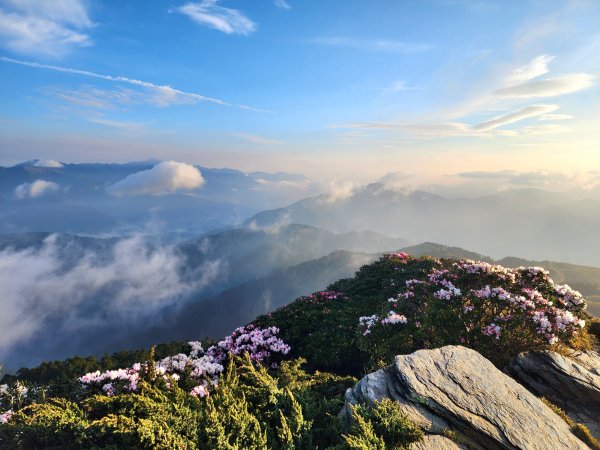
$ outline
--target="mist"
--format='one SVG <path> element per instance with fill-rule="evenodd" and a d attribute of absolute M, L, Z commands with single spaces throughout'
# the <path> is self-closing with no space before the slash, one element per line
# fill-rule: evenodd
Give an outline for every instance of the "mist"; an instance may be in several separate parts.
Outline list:
<path fill-rule="evenodd" d="M 84 347 L 89 353 L 110 348 L 110 343 L 121 338 L 162 312 L 176 309 L 185 303 L 191 293 L 200 291 L 227 274 L 227 265 L 217 259 L 205 261 L 193 268 L 186 266 L 184 257 L 172 246 L 158 246 L 151 244 L 142 237 L 136 236 L 113 242 L 104 250 L 91 250 L 70 244 L 59 244 L 58 235 L 50 235 L 38 246 L 21 249 L 9 248 L 0 251 L 0 281 L 2 301 L 0 305 L 0 359 L 7 368 L 38 362 L 41 355 L 65 356 Z M 93 335 L 97 342 L 89 342 Z"/>

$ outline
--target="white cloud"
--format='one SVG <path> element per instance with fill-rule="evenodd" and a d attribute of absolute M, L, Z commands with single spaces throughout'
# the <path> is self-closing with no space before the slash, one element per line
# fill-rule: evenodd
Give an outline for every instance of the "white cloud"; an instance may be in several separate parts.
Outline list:
<path fill-rule="evenodd" d="M 196 189 L 204 184 L 204 180 L 199 170 L 194 166 L 174 161 L 164 161 L 154 166 L 153 168 L 135 173 L 128 176 L 122 180 L 108 187 L 107 190 L 110 194 L 117 195 L 138 195 L 171 193 Z"/>
<path fill-rule="evenodd" d="M 243 133 L 234 133 L 234 137 L 235 136 L 255 144 L 264 145 L 276 145 L 283 144 L 285 142 L 253 134 Z"/>
<path fill-rule="evenodd" d="M 501 170 L 499 171 L 479 171 L 463 172 L 458 174 L 461 178 L 484 180 L 501 180 L 515 186 L 544 186 L 559 185 L 575 181 L 573 177 L 561 172 L 551 171 L 524 171 L 524 172 L 509 170 Z M 578 184 L 572 184 L 571 188 Z"/>
<path fill-rule="evenodd" d="M 310 43 L 331 46 L 340 46 L 372 51 L 379 51 L 395 53 L 402 53 L 409 54 L 423 52 L 431 49 L 432 45 L 424 43 L 410 42 L 395 40 L 358 38 L 347 36 L 323 36 L 311 39 Z"/>
<path fill-rule="evenodd" d="M 16 187 L 14 191 L 16 197 L 20 199 L 35 198 L 60 191 L 60 186 L 56 183 L 40 179 L 30 183 L 24 183 Z"/>
<path fill-rule="evenodd" d="M 148 131 L 146 125 L 142 123 L 132 122 L 119 121 L 92 117 L 87 119 L 90 122 L 94 123 L 119 130 L 131 133 L 139 133 Z"/>
<path fill-rule="evenodd" d="M 359 186 L 356 182 L 344 180 L 333 179 L 327 187 L 328 193 L 321 199 L 326 203 L 332 203 L 352 197 L 356 190 Z"/>
<path fill-rule="evenodd" d="M 474 129 L 483 131 L 490 130 L 509 124 L 514 123 L 529 118 L 552 112 L 560 108 L 556 105 L 531 105 L 506 115 L 501 116 L 479 124 L 474 127 Z"/>
<path fill-rule="evenodd" d="M 84 47 L 93 44 L 90 38 L 84 31 L 94 26 L 88 15 L 85 3 L 81 0 L 0 0 L 0 40 L 5 47 L 13 51 L 25 54 L 57 57 L 66 54 L 72 47 Z"/>
<path fill-rule="evenodd" d="M 543 121 L 551 121 L 564 120 L 568 120 L 573 118 L 575 117 L 571 115 L 559 114 L 544 114 L 540 116 L 539 115 L 538 120 Z"/>
<path fill-rule="evenodd" d="M 166 85 L 159 85 L 149 82 L 126 77 L 101 74 L 90 71 L 40 63 L 27 61 L 23 61 L 0 56 L 0 61 L 31 67 L 78 75 L 121 83 L 125 83 L 147 89 L 150 95 L 152 102 L 158 106 L 169 106 L 175 104 L 206 102 L 214 103 L 218 105 L 236 107 L 242 109 L 260 112 L 267 112 L 267 111 L 240 104 L 231 104 L 219 99 L 208 97 L 195 93 L 182 91 Z"/>
<path fill-rule="evenodd" d="M 576 73 L 554 78 L 548 78 L 540 80 L 531 81 L 524 83 L 499 89 L 494 92 L 497 97 L 510 98 L 528 98 L 553 97 L 567 94 L 583 90 L 592 86 L 594 78 L 592 75 L 585 73 Z"/>
<path fill-rule="evenodd" d="M 235 34 L 248 35 L 256 30 L 256 24 L 242 13 L 238 10 L 224 7 L 218 5 L 218 0 L 204 0 L 197 3 L 189 2 L 175 10 L 187 15 L 190 19 L 199 24 L 208 26 L 227 34 Z"/>
<path fill-rule="evenodd" d="M 526 135 L 539 135 L 559 133 L 572 131 L 572 128 L 563 125 L 557 124 L 541 124 L 537 125 L 533 125 L 527 126 L 520 130 L 520 133 Z"/>
<path fill-rule="evenodd" d="M 55 168 L 61 168 L 65 166 L 61 163 L 57 161 L 53 160 L 36 160 L 32 165 L 36 167 Z"/>
<path fill-rule="evenodd" d="M 291 9 L 291 5 L 285 0 L 274 0 L 274 3 L 276 7 L 282 9 L 287 9 L 285 10 Z"/>
<path fill-rule="evenodd" d="M 541 76 L 549 72 L 548 66 L 550 62 L 554 60 L 555 56 L 542 55 L 533 59 L 530 63 L 515 70 L 508 80 L 510 82 L 523 82 Z"/>
<path fill-rule="evenodd" d="M 2 289 L 2 301 L 0 305 L 0 358 L 4 359 L 14 345 L 24 342 L 43 329 L 46 317 L 61 316 L 60 328 L 46 338 L 52 339 L 54 333 L 59 336 L 67 331 L 85 330 L 89 332 L 92 326 L 110 326 L 120 321 L 130 323 L 149 317 L 162 307 L 175 305 L 189 294 L 207 286 L 221 275 L 225 269 L 221 261 L 208 261 L 184 276 L 185 263 L 172 246 L 150 246 L 140 237 L 129 238 L 118 242 L 108 255 L 100 257 L 95 251 L 86 251 L 65 267 L 56 235 L 47 238 L 41 247 L 18 250 L 7 249 L 0 252 L 0 285 Z"/>

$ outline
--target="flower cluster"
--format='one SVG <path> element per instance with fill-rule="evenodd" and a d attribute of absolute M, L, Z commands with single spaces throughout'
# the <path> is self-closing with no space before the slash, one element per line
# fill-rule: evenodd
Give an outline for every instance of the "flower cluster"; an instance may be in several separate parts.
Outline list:
<path fill-rule="evenodd" d="M 393 311 L 389 311 L 388 316 L 381 320 L 382 325 L 383 324 L 395 324 L 399 323 L 402 324 L 406 324 L 407 320 L 405 316 L 397 313 Z"/>
<path fill-rule="evenodd" d="M 364 333 L 362 334 L 367 335 L 371 333 L 371 328 L 379 321 L 380 317 L 377 315 L 372 315 L 370 316 L 365 316 L 359 317 L 359 326 L 363 328 Z"/>
<path fill-rule="evenodd" d="M 518 340 L 521 332 L 527 328 L 534 335 L 532 339 L 540 345 L 545 344 L 553 345 L 574 335 L 586 325 L 581 316 L 586 307 L 584 296 L 567 285 L 557 285 L 550 277 L 549 272 L 540 267 L 521 267 L 514 269 L 488 263 L 465 260 L 454 262 L 433 260 L 429 268 L 423 275 L 404 281 L 407 287 L 388 299 L 394 309 L 381 319 L 378 314 L 359 318 L 359 325 L 365 335 L 372 335 L 377 324 L 412 323 L 415 329 L 424 320 L 442 321 L 428 323 L 429 331 L 441 325 L 448 333 L 449 318 L 456 339 L 460 342 L 474 342 L 478 340 L 475 334 L 480 333 L 498 340 L 513 337 Z M 423 335 L 422 342 L 432 342 L 431 336 Z"/>
<path fill-rule="evenodd" d="M 154 363 L 154 373 L 165 381 L 169 388 L 172 381 L 179 381 L 183 374 L 187 374 L 191 380 L 200 384 L 194 387 L 190 395 L 203 397 L 208 395 L 208 386 L 217 384 L 219 375 L 224 371 L 223 366 L 215 361 L 212 356 L 204 354 L 201 344 L 196 341 L 189 342 L 191 349 L 190 355 L 181 353 L 177 355 L 167 357 Z M 119 392 L 134 392 L 138 390 L 138 384 L 144 373 L 148 373 L 148 363 L 135 363 L 129 368 L 125 369 L 109 370 L 104 372 L 96 371 L 84 375 L 78 379 L 84 386 L 99 387 L 106 395 L 111 396 Z"/>
<path fill-rule="evenodd" d="M 279 331 L 278 327 L 259 328 L 254 325 L 250 325 L 237 328 L 232 334 L 221 341 L 215 346 L 210 347 L 206 354 L 219 363 L 225 361 L 229 353 L 236 355 L 240 355 L 247 352 L 252 360 L 258 362 L 263 362 L 269 358 L 274 353 L 286 354 L 290 351 L 290 347 L 281 340 L 277 335 Z"/>
<path fill-rule="evenodd" d="M 12 410 L 8 410 L 3 413 L 0 414 L 0 424 L 4 424 L 8 422 L 12 416 L 13 415 L 13 411 Z"/>
<path fill-rule="evenodd" d="M 340 298 L 344 298 L 344 295 L 336 291 L 327 290 L 314 293 L 309 296 L 309 298 L 313 299 L 318 298 L 329 300 L 334 300 Z"/>
<path fill-rule="evenodd" d="M 263 329 L 251 325 L 237 329 L 230 335 L 216 345 L 210 347 L 205 353 L 200 342 L 192 341 L 188 343 L 191 349 L 189 354 L 182 353 L 164 358 L 154 363 L 153 371 L 156 377 L 162 378 L 169 389 L 172 382 L 177 382 L 184 376 L 193 386 L 189 394 L 195 397 L 207 397 L 211 388 L 218 385 L 219 378 L 224 369 L 223 365 L 229 354 L 240 355 L 247 352 L 252 360 L 258 363 L 264 363 L 275 353 L 286 354 L 290 351 L 290 347 L 277 337 L 279 329 L 275 327 Z M 150 372 L 148 363 L 137 363 L 126 369 L 109 370 L 104 372 L 96 371 L 84 375 L 78 379 L 84 386 L 100 388 L 103 393 L 110 396 L 120 392 L 134 392 L 138 390 L 138 384 L 145 374 Z"/>
<path fill-rule="evenodd" d="M 140 375 L 141 365 L 137 364 L 132 368 L 126 369 L 109 370 L 102 373 L 99 371 L 88 373 L 79 378 L 80 382 L 85 385 L 94 385 L 101 386 L 105 394 L 109 396 L 114 395 L 118 387 L 119 387 L 126 391 L 136 391 Z"/>
<path fill-rule="evenodd" d="M 396 252 L 398 253 L 393 253 L 386 255 L 387 258 L 394 261 L 395 262 L 405 263 L 409 261 L 411 257 L 408 253 L 402 252 Z"/>

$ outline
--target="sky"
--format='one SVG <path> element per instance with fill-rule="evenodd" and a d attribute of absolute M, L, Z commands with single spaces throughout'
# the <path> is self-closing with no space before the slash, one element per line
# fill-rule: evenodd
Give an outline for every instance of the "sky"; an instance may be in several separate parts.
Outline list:
<path fill-rule="evenodd" d="M 319 0 L 204 0 L 198 1 L 0 0 L 0 166 L 36 158 L 73 162 L 121 162 L 152 159 L 173 160 L 213 167 L 301 173 L 313 178 L 366 182 L 381 179 L 417 184 L 497 183 L 523 186 L 588 187 L 600 184 L 600 2 L 596 0 L 427 0 L 415 1 Z"/>

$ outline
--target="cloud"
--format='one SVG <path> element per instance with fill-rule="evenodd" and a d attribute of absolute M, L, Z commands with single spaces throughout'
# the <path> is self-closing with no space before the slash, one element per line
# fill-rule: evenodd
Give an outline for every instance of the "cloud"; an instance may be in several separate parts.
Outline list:
<path fill-rule="evenodd" d="M 501 126 L 513 123 L 529 118 L 552 112 L 560 108 L 556 105 L 531 105 L 533 106 L 528 106 L 512 113 L 503 116 L 497 117 L 493 119 L 479 124 L 474 127 L 475 130 L 492 130 Z"/>
<path fill-rule="evenodd" d="M 108 187 L 107 190 L 110 194 L 117 195 L 142 195 L 171 193 L 196 189 L 204 184 L 204 180 L 199 170 L 194 166 L 174 161 L 164 161 L 154 166 L 153 168 L 135 173 L 128 176 L 122 180 Z"/>
<path fill-rule="evenodd" d="M 16 187 L 14 191 L 16 197 L 20 199 L 32 198 L 36 198 L 60 191 L 60 186 L 56 183 L 40 179 L 30 183 L 24 183 Z"/>
<path fill-rule="evenodd" d="M 543 121 L 551 121 L 564 120 L 568 120 L 574 118 L 572 115 L 558 114 L 544 114 L 540 116 L 539 115 L 538 120 Z"/>
<path fill-rule="evenodd" d="M 238 10 L 224 7 L 218 5 L 218 0 L 205 0 L 195 3 L 189 2 L 175 10 L 186 15 L 193 21 L 197 23 L 220 31 L 227 34 L 233 34 L 248 35 L 256 30 L 256 24 L 242 13 Z"/>
<path fill-rule="evenodd" d="M 354 48 L 363 50 L 374 51 L 409 54 L 418 53 L 429 50 L 433 47 L 431 44 L 382 39 L 374 39 L 358 38 L 347 36 L 324 36 L 311 39 L 309 43 L 331 46 L 337 46 Z"/>
<path fill-rule="evenodd" d="M 92 41 L 84 31 L 95 26 L 89 17 L 85 3 L 81 0 L 0 0 L 0 41 L 2 45 L 12 51 L 24 54 L 57 57 L 64 55 L 74 47 L 83 47 L 92 45 Z"/>
<path fill-rule="evenodd" d="M 333 179 L 327 187 L 327 193 L 321 198 L 324 203 L 334 203 L 338 201 L 347 199 L 353 196 L 355 192 L 359 187 L 358 183 L 351 181 Z"/>
<path fill-rule="evenodd" d="M 177 104 L 204 102 L 214 103 L 215 104 L 260 112 L 269 112 L 267 111 L 240 104 L 233 104 L 214 98 L 208 97 L 195 93 L 182 91 L 166 85 L 159 85 L 149 82 L 126 77 L 101 74 L 90 71 L 59 66 L 27 61 L 23 61 L 0 56 L 0 61 L 29 67 L 49 70 L 78 75 L 120 83 L 125 83 L 147 89 L 154 104 L 165 107 Z"/>
<path fill-rule="evenodd" d="M 241 133 L 234 133 L 234 137 L 235 136 L 250 142 L 261 145 L 277 145 L 284 144 L 284 142 L 277 140 L 268 138 L 253 134 Z"/>
<path fill-rule="evenodd" d="M 31 165 L 36 167 L 55 168 L 60 168 L 64 167 L 64 164 L 54 160 L 37 160 Z"/>
<path fill-rule="evenodd" d="M 551 97 L 559 96 L 587 89 L 593 85 L 594 76 L 586 73 L 576 73 L 554 78 L 548 78 L 540 80 L 531 81 L 524 83 L 499 89 L 494 92 L 495 96 L 503 98 L 528 98 Z"/>
<path fill-rule="evenodd" d="M 288 10 L 291 9 L 291 5 L 285 0 L 274 0 L 274 3 L 276 7 L 280 9 L 284 9 Z"/>
<path fill-rule="evenodd" d="M 111 327 L 120 322 L 129 323 L 141 323 L 142 319 L 150 317 L 162 308 L 175 305 L 188 295 L 207 286 L 219 277 L 226 268 L 220 260 L 206 262 L 189 273 L 185 271 L 185 260 L 176 252 L 175 247 L 150 245 L 139 236 L 122 240 L 101 255 L 95 250 L 85 250 L 75 258 L 74 243 L 70 243 L 68 248 L 61 248 L 57 235 L 52 235 L 45 239 L 41 247 L 32 247 L 21 250 L 7 249 L 0 251 L 0 284 L 2 288 L 2 301 L 0 305 L 0 359 L 4 360 L 14 346 L 25 342 L 42 332 L 48 320 L 53 320 L 52 334 L 42 337 L 46 342 L 71 332 L 79 332 L 76 341 L 83 340 L 84 334 L 99 326 Z"/>
<path fill-rule="evenodd" d="M 509 82 L 522 82 L 527 81 L 545 74 L 549 71 L 548 64 L 556 58 L 554 56 L 542 55 L 535 58 L 529 63 L 526 65 L 516 69 L 508 79 Z"/>
<path fill-rule="evenodd" d="M 146 125 L 142 123 L 132 122 L 118 121 L 99 118 L 88 118 L 87 121 L 94 123 L 119 130 L 131 133 L 139 133 L 148 131 Z"/>
<path fill-rule="evenodd" d="M 523 172 L 510 170 L 501 170 L 499 171 L 475 171 L 459 173 L 458 176 L 463 178 L 483 180 L 501 180 L 510 184 L 522 186 L 548 186 L 573 181 L 573 177 L 561 172 L 539 171 L 527 171 Z"/>
<path fill-rule="evenodd" d="M 275 221 L 271 221 L 268 225 L 259 225 L 256 220 L 252 220 L 246 227 L 248 229 L 252 231 L 261 231 L 267 234 L 277 234 L 284 228 L 291 224 L 292 224 L 292 219 L 291 212 L 286 210 L 286 211 L 279 215 Z"/>

